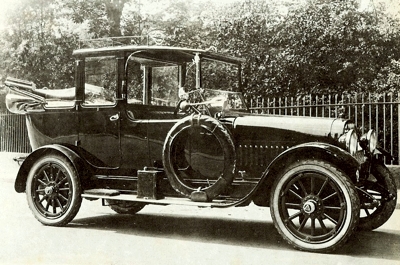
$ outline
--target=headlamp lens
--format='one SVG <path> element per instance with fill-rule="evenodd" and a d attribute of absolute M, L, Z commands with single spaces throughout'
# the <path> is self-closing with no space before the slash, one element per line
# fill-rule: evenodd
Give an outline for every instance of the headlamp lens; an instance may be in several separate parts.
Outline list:
<path fill-rule="evenodd" d="M 378 140 L 377 137 L 375 130 L 372 129 L 368 131 L 367 136 L 368 148 L 369 152 L 373 153 L 375 150 L 376 149 Z"/>
<path fill-rule="evenodd" d="M 354 129 L 347 131 L 346 140 L 346 147 L 350 154 L 354 156 L 356 154 L 358 147 L 358 137 L 356 132 Z"/>

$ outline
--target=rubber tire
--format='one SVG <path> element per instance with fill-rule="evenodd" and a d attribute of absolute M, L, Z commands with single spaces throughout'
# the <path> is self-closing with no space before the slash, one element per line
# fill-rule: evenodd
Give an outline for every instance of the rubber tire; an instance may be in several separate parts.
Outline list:
<path fill-rule="evenodd" d="M 355 187 L 349 178 L 341 171 L 329 163 L 323 161 L 322 160 L 300 160 L 286 167 L 284 171 L 277 177 L 271 191 L 270 206 L 271 214 L 276 228 L 278 232 L 283 238 L 288 243 L 295 248 L 304 251 L 326 253 L 331 252 L 342 246 L 350 237 L 357 226 L 359 217 L 360 204 L 357 192 Z M 286 225 L 281 214 L 280 204 L 280 200 L 285 194 L 285 185 L 291 184 L 291 181 L 294 181 L 299 174 L 307 174 L 309 171 L 321 174 L 321 176 L 327 177 L 334 183 L 335 187 L 340 189 L 341 195 L 345 199 L 346 209 L 352 209 L 349 211 L 345 210 L 345 218 L 340 227 L 336 227 L 332 230 L 335 235 L 331 238 L 325 239 L 321 242 L 316 242 L 310 243 L 312 235 L 303 239 L 293 233 L 288 227 L 292 223 L 289 219 Z M 299 217 L 301 223 L 304 220 Z M 304 207 L 298 210 L 301 212 Z M 326 235 L 331 236 L 328 232 Z M 325 212 L 325 207 L 322 212 Z"/>
<path fill-rule="evenodd" d="M 106 201 L 110 204 L 108 206 L 115 212 L 119 214 L 128 214 L 133 215 L 140 211 L 141 210 L 146 206 L 146 204 L 138 202 L 125 201 L 117 200 L 108 200 Z M 117 203 L 119 204 L 115 204 L 115 202 L 119 202 Z M 125 202 L 125 208 L 123 205 Z M 119 203 L 122 203 L 122 205 L 120 204 Z M 127 204 L 132 204 L 130 205 Z"/>
<path fill-rule="evenodd" d="M 377 179 L 378 183 L 385 189 L 395 196 L 395 199 L 390 201 L 382 202 L 380 206 L 369 216 L 360 218 L 358 229 L 365 231 L 371 231 L 383 225 L 391 216 L 396 208 L 397 202 L 397 189 L 394 177 L 385 165 L 377 164 L 371 167 L 371 172 L 373 176 Z"/>
<path fill-rule="evenodd" d="M 208 200 L 212 200 L 223 192 L 233 181 L 236 163 L 236 155 L 235 148 L 232 137 L 229 132 L 218 120 L 207 115 L 201 115 L 195 114 L 184 118 L 174 125 L 169 132 L 164 143 L 163 150 L 163 157 L 162 157 L 164 169 L 171 185 L 177 192 L 189 198 L 193 192 L 198 191 L 198 190 L 183 183 L 180 179 L 171 158 L 171 154 L 174 146 L 174 142 L 179 134 L 186 130 L 188 130 L 193 126 L 199 126 L 211 133 L 216 137 L 221 145 L 225 157 L 224 164 L 224 168 L 222 176 L 212 185 L 201 190 L 206 193 Z"/>
<path fill-rule="evenodd" d="M 33 165 L 28 174 L 26 185 L 26 194 L 28 205 L 36 219 L 44 225 L 53 226 L 65 226 L 75 217 L 79 210 L 81 205 L 82 199 L 81 195 L 82 191 L 80 181 L 77 173 L 74 167 L 68 159 L 61 155 L 55 154 L 49 154 L 39 158 Z M 60 203 L 64 203 L 65 208 L 56 216 L 46 216 L 46 211 L 51 214 L 50 208 L 55 208 L 50 206 L 48 212 L 39 201 L 35 200 L 36 196 L 35 187 L 37 183 L 35 177 L 40 176 L 43 169 L 54 163 L 59 170 L 67 179 L 68 185 L 63 185 L 63 189 L 68 189 L 68 194 L 60 192 L 56 192 L 54 193 Z M 61 199 L 61 195 L 68 199 L 66 203 Z M 59 182 L 59 183 L 66 184 L 65 183 Z"/>

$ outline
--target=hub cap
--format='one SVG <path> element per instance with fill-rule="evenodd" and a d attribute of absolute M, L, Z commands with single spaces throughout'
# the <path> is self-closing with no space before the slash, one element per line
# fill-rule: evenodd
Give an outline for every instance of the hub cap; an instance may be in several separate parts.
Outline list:
<path fill-rule="evenodd" d="M 314 200 L 310 200 L 308 201 L 303 205 L 303 209 L 306 214 L 312 214 L 316 209 L 316 202 Z"/>

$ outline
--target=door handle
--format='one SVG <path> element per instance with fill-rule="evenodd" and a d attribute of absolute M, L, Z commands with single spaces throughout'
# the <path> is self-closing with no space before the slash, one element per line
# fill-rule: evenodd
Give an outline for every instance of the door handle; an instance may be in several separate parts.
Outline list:
<path fill-rule="evenodd" d="M 112 121 L 117 121 L 119 118 L 119 113 L 118 113 L 114 115 L 113 115 L 109 118 L 111 122 Z"/>

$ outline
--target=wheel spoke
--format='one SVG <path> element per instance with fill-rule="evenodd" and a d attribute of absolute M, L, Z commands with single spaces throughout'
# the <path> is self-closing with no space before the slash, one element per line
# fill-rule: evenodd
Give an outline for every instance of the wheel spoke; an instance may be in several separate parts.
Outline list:
<path fill-rule="evenodd" d="M 50 204 L 50 199 L 47 199 L 47 203 L 45 209 L 47 212 L 49 210 Z"/>
<path fill-rule="evenodd" d="M 57 197 L 56 202 L 58 206 L 61 210 L 63 213 L 64 209 L 64 208 L 58 198 Z"/>
<path fill-rule="evenodd" d="M 300 181 L 302 180 L 298 180 L 299 185 L 306 196 L 307 194 L 308 196 L 308 194 L 302 182 Z"/>
<path fill-rule="evenodd" d="M 49 185 L 40 179 L 37 179 L 37 180 L 41 185 L 45 186 Z"/>
<path fill-rule="evenodd" d="M 311 176 L 310 179 L 310 194 L 314 194 L 315 183 L 315 179 L 314 176 Z"/>
<path fill-rule="evenodd" d="M 301 211 L 300 211 L 296 213 L 291 216 L 287 219 L 287 221 L 295 219 L 295 218 L 300 216 L 302 213 Z"/>
<path fill-rule="evenodd" d="M 42 193 L 46 190 L 44 189 L 37 189 L 35 192 L 38 194 L 44 194 Z"/>
<path fill-rule="evenodd" d="M 56 177 L 55 177 L 54 181 L 56 184 L 58 180 L 60 175 L 61 169 L 58 169 L 57 174 L 56 172 Z"/>
<path fill-rule="evenodd" d="M 64 177 L 64 178 L 59 181 L 61 182 L 55 183 L 59 186 L 67 181 L 67 177 Z"/>
<path fill-rule="evenodd" d="M 320 196 L 321 193 L 325 187 L 329 182 L 329 178 L 327 177 L 324 182 L 319 191 L 317 194 L 317 196 Z"/>
<path fill-rule="evenodd" d="M 55 201 L 53 198 L 52 201 L 53 214 L 56 214 L 56 208 Z"/>
<path fill-rule="evenodd" d="M 364 211 L 369 218 L 370 215 L 370 211 L 369 213 L 368 209 L 364 209 Z"/>
<path fill-rule="evenodd" d="M 51 182 L 50 181 L 49 177 L 46 171 L 44 170 L 43 169 L 43 174 L 47 181 L 47 182 Z"/>
<path fill-rule="evenodd" d="M 341 210 L 345 207 L 343 206 L 339 206 L 341 207 L 337 206 L 326 206 L 323 208 L 333 210 Z"/>
<path fill-rule="evenodd" d="M 300 211 L 296 213 L 291 216 L 290 216 L 288 220 L 292 220 L 300 216 L 302 213 L 301 211 Z"/>
<path fill-rule="evenodd" d="M 302 221 L 298 229 L 297 229 L 299 232 L 303 229 L 309 218 L 310 217 L 306 216 L 305 217 Z"/>
<path fill-rule="evenodd" d="M 64 200 L 64 201 L 68 201 L 69 200 L 60 193 L 58 195 L 59 199 L 60 198 Z"/>
<path fill-rule="evenodd" d="M 287 209 L 301 209 L 301 205 L 300 204 L 292 203 L 285 203 Z"/>
<path fill-rule="evenodd" d="M 302 197 L 294 191 L 291 189 L 289 189 L 290 194 L 291 193 L 301 200 L 304 198 Z"/>
<path fill-rule="evenodd" d="M 42 203 L 44 200 L 48 198 L 47 195 L 44 195 L 39 201 L 38 203 Z"/>
<path fill-rule="evenodd" d="M 336 193 L 338 192 L 336 192 L 332 193 L 332 194 L 328 196 L 321 200 L 325 201 L 338 194 Z"/>
<path fill-rule="evenodd" d="M 328 233 L 327 229 L 324 223 L 322 218 L 320 217 L 318 217 L 318 220 L 321 227 L 323 231 L 323 233 L 326 233 L 324 234 Z"/>
<path fill-rule="evenodd" d="M 315 234 L 315 218 L 311 218 L 311 236 L 314 236 Z"/>
<path fill-rule="evenodd" d="M 338 221 L 337 223 L 337 220 L 334 219 L 325 213 L 324 214 L 325 219 L 326 218 L 336 225 L 337 225 Z"/>
<path fill-rule="evenodd" d="M 50 169 L 50 180 L 52 180 L 53 182 L 54 178 L 54 166 L 51 164 L 49 165 Z"/>

